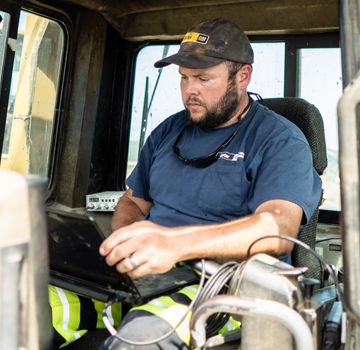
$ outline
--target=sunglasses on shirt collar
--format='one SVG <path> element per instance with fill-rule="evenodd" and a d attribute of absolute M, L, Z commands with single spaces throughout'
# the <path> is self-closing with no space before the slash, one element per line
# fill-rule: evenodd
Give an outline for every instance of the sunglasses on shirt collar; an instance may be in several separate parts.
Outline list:
<path fill-rule="evenodd" d="M 173 151 L 177 158 L 186 164 L 198 168 L 204 168 L 209 166 L 215 162 L 219 158 L 218 153 L 228 145 L 234 138 L 238 132 L 240 128 L 240 121 L 241 117 L 250 107 L 253 101 L 251 97 L 249 97 L 249 102 L 242 112 L 239 116 L 238 120 L 238 124 L 236 128 L 231 135 L 227 137 L 223 143 L 214 151 L 207 155 L 190 159 L 187 158 L 180 154 L 180 150 L 178 146 L 179 142 L 185 131 L 190 125 L 188 122 L 185 126 L 181 130 L 178 135 L 173 145 Z"/>

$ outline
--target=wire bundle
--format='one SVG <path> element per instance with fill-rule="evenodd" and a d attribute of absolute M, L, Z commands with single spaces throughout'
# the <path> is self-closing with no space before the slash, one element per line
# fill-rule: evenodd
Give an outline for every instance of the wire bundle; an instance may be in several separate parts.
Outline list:
<path fill-rule="evenodd" d="M 115 296 L 110 300 L 106 303 L 102 313 L 102 318 L 105 326 L 111 335 L 123 342 L 127 344 L 138 346 L 146 346 L 159 343 L 160 342 L 172 335 L 185 319 L 189 312 L 190 312 L 194 309 L 194 305 L 196 304 L 204 286 L 206 273 L 205 270 L 205 263 L 204 259 L 201 259 L 202 267 L 200 280 L 198 289 L 195 296 L 193 300 L 188 307 L 186 311 L 179 321 L 176 326 L 167 333 L 162 336 L 149 341 L 135 341 L 121 337 L 110 321 L 107 315 L 107 311 L 111 306 L 111 305 L 120 300 Z"/>
<path fill-rule="evenodd" d="M 210 277 L 199 294 L 199 297 L 194 305 L 194 309 L 198 306 L 203 302 L 217 295 L 222 294 L 231 294 L 230 291 L 234 289 L 231 287 L 233 278 L 236 274 L 237 277 L 241 272 L 245 262 L 239 263 L 234 261 L 230 261 L 220 266 L 218 270 Z M 229 314 L 217 314 L 210 317 L 207 322 L 206 328 L 206 332 L 207 338 L 217 334 L 220 329 L 224 326 L 229 319 Z"/>
<path fill-rule="evenodd" d="M 184 320 L 187 314 L 191 311 L 195 309 L 205 301 L 217 295 L 222 294 L 238 295 L 239 288 L 242 280 L 242 274 L 246 261 L 240 263 L 233 261 L 228 262 L 220 266 L 218 270 L 212 274 L 205 284 L 205 262 L 202 258 L 202 266 L 201 277 L 198 290 L 194 299 L 189 306 L 186 312 L 175 327 L 169 332 L 161 337 L 145 342 L 137 342 L 122 338 L 107 318 L 106 311 L 116 299 L 109 301 L 106 305 L 103 312 L 103 320 L 106 327 L 113 336 L 126 343 L 136 345 L 148 345 L 160 342 L 172 334 Z M 268 238 L 275 238 L 290 241 L 301 246 L 315 256 L 324 270 L 328 271 L 333 278 L 339 299 L 347 310 L 342 291 L 338 284 L 337 277 L 332 267 L 324 262 L 323 258 L 313 250 L 306 244 L 292 237 L 277 235 L 268 235 L 255 240 L 249 247 L 247 253 L 247 258 L 249 258 L 252 247 L 261 240 Z M 229 314 L 217 314 L 210 317 L 207 322 L 206 331 L 207 338 L 213 336 L 225 325 L 229 318 Z M 360 321 L 355 318 L 359 325 Z"/>

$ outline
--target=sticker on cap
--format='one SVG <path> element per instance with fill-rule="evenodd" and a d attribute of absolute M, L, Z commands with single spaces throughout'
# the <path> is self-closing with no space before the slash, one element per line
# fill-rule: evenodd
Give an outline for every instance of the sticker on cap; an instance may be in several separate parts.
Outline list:
<path fill-rule="evenodd" d="M 196 42 L 201 44 L 205 44 L 207 43 L 209 39 L 209 35 L 193 32 L 190 32 L 186 33 L 182 41 L 182 43 L 187 42 Z"/>

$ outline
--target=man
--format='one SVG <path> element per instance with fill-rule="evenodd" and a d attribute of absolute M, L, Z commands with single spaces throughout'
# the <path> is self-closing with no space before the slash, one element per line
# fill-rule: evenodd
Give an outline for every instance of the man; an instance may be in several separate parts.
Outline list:
<path fill-rule="evenodd" d="M 149 274 L 167 272 L 178 262 L 199 258 L 242 261 L 245 257 L 248 247 L 255 239 L 268 235 L 287 235 L 296 238 L 301 222 L 309 219 L 320 198 L 321 182 L 312 165 L 311 150 L 303 135 L 295 125 L 251 99 L 247 92 L 252 73 L 253 51 L 245 34 L 235 24 L 219 19 L 207 21 L 193 27 L 184 37 L 178 53 L 154 63 L 157 68 L 172 64 L 178 65 L 181 78 L 181 92 L 185 110 L 170 117 L 155 129 L 145 144 L 137 165 L 127 182 L 129 188 L 118 204 L 112 222 L 113 232 L 103 243 L 99 250 L 110 266 L 115 266 L 119 272 L 126 273 L 135 278 Z M 177 323 L 172 319 L 182 301 L 174 300 L 157 312 L 151 309 L 152 303 L 129 312 L 119 326 L 119 336 L 137 342 L 156 338 L 156 330 L 164 333 Z M 129 345 L 116 338 L 110 338 L 104 346 L 109 349 L 187 349 L 190 334 L 177 331 L 154 347 Z M 261 252 L 277 256 L 288 256 L 293 247 L 290 242 L 277 239 L 264 239 L 253 247 L 252 254 Z M 167 312 L 166 317 L 159 314 L 175 305 L 174 312 Z"/>

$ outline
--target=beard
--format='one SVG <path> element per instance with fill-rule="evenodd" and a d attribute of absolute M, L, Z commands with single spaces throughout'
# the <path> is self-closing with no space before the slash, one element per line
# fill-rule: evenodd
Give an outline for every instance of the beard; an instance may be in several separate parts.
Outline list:
<path fill-rule="evenodd" d="M 206 130 L 216 128 L 225 123 L 232 118 L 234 113 L 238 107 L 239 103 L 239 98 L 236 87 L 235 79 L 230 79 L 228 83 L 227 88 L 224 94 L 216 105 L 211 108 L 206 107 L 203 102 L 196 97 L 190 97 L 185 103 L 193 102 L 197 103 L 207 109 L 203 117 L 199 120 L 192 120 L 190 111 L 185 106 L 187 113 L 187 117 L 190 124 Z"/>

